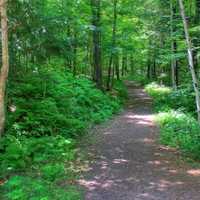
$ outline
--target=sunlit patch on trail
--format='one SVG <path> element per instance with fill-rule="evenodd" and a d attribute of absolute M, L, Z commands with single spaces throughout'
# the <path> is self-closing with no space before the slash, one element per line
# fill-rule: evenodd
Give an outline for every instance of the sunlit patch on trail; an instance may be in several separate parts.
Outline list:
<path fill-rule="evenodd" d="M 188 170 L 187 172 L 189 175 L 196 176 L 200 176 L 200 169 L 190 169 L 192 170 Z"/>
<path fill-rule="evenodd" d="M 94 180 L 90 181 L 82 179 L 78 181 L 80 185 L 81 185 L 85 187 L 90 191 L 94 190 L 100 186 L 101 185 L 98 181 Z"/>
<path fill-rule="evenodd" d="M 173 174 L 177 174 L 178 172 L 179 171 L 173 169 L 168 171 Z"/>
<path fill-rule="evenodd" d="M 107 131 L 102 134 L 106 135 L 112 135 L 114 133 Z"/>
<path fill-rule="evenodd" d="M 154 161 L 148 161 L 148 164 L 157 165 L 161 165 L 161 161 L 156 160 Z"/>
<path fill-rule="evenodd" d="M 153 123 L 154 115 L 148 114 L 139 115 L 137 114 L 132 113 L 132 114 L 130 113 L 124 116 L 126 122 L 129 123 L 133 123 L 143 126 L 141 125 L 148 126 L 154 126 L 154 121 Z"/>
<path fill-rule="evenodd" d="M 119 164 L 128 163 L 129 161 L 125 159 L 114 159 L 113 162 L 115 164 Z"/>
<path fill-rule="evenodd" d="M 152 144 L 156 141 L 150 138 L 145 138 L 143 139 L 144 143 L 151 144 Z"/>

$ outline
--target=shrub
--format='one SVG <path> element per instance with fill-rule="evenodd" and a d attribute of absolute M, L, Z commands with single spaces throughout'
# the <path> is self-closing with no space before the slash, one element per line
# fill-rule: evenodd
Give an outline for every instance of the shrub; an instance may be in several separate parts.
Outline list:
<path fill-rule="evenodd" d="M 74 144 L 73 140 L 66 139 L 61 136 L 52 136 L 37 138 L 27 138 L 23 137 L 21 138 L 17 138 L 14 136 L 8 136 L 2 139 L 1 139 L 0 168 L 2 169 L 0 174 L 5 176 L 8 172 L 13 171 L 23 171 L 26 167 L 35 165 L 39 165 L 43 164 L 47 162 L 52 162 L 63 160 L 68 161 L 74 159 Z"/>
<path fill-rule="evenodd" d="M 28 138 L 24 137 L 18 138 L 14 136 L 8 136 L 8 137 L 1 139 L 1 145 L 0 162 L 0 169 L 1 167 L 0 177 L 1 181 L 6 179 L 5 183 L 1 183 L 0 188 L 0 199 L 4 200 L 27 200 L 31 199 L 35 200 L 39 199 L 58 200 L 76 200 L 80 199 L 80 192 L 77 188 L 67 185 L 64 189 L 59 183 L 60 181 L 64 182 L 70 178 L 75 179 L 73 169 L 71 169 L 71 163 L 75 158 L 74 142 L 61 136 L 49 136 L 37 138 Z"/>
<path fill-rule="evenodd" d="M 123 81 L 115 81 L 114 85 L 114 89 L 117 93 L 117 95 L 121 100 L 124 104 L 125 99 L 126 101 L 128 97 L 128 93 L 127 88 L 124 84 Z"/>
<path fill-rule="evenodd" d="M 145 89 L 149 95 L 153 97 L 154 101 L 155 109 L 157 111 L 166 111 L 172 109 L 180 110 L 184 112 L 189 112 L 193 114 L 195 117 L 195 95 L 191 86 L 187 85 L 182 86 L 177 89 L 179 90 L 172 90 L 171 88 L 161 85 L 159 85 L 155 83 L 151 83 L 145 87 Z"/>
<path fill-rule="evenodd" d="M 179 149 L 183 152 L 188 154 L 194 158 L 196 159 L 200 159 L 200 154 L 199 156 L 200 148 L 200 126 L 198 122 L 190 115 L 182 113 L 183 112 L 173 111 L 169 111 L 169 112 L 157 114 L 159 115 L 155 118 L 159 124 L 161 128 L 161 133 L 160 137 L 161 143 L 167 145 L 178 148 Z"/>
<path fill-rule="evenodd" d="M 62 188 L 57 186 L 57 185 L 50 182 L 39 179 L 33 178 L 34 177 L 20 176 L 14 176 L 8 180 L 3 186 L 0 191 L 4 191 L 3 192 L 1 199 L 14 200 L 66 200 L 79 200 L 81 199 L 80 194 L 77 190 L 77 189 L 71 186 L 66 187 L 68 188 L 62 189 Z"/>
<path fill-rule="evenodd" d="M 50 181 L 54 181 L 55 179 L 63 177 L 65 174 L 65 168 L 63 164 L 55 163 L 51 164 L 48 164 L 44 166 L 41 167 L 41 171 L 42 175 L 43 178 Z"/>
<path fill-rule="evenodd" d="M 94 123 L 102 121 L 110 117 L 114 113 L 118 111 L 120 107 L 120 103 L 117 98 L 112 97 L 95 88 L 94 83 L 83 77 L 75 78 L 69 73 L 65 74 L 61 72 L 42 71 L 39 73 L 37 72 L 28 74 L 24 77 L 19 77 L 10 83 L 8 91 L 9 91 L 9 97 L 7 133 L 17 136 L 25 135 L 26 136 L 35 136 L 37 137 L 47 135 L 62 135 L 66 137 L 73 137 L 84 133 L 88 126 Z"/>
<path fill-rule="evenodd" d="M 190 86 L 182 86 L 176 91 L 164 86 L 161 86 L 155 83 L 146 86 L 146 90 L 149 94 L 149 95 L 153 97 L 155 110 L 161 113 L 157 114 L 156 120 L 160 127 L 160 140 L 162 144 L 167 145 L 178 148 L 178 149 L 196 159 L 200 159 L 200 154 L 199 156 L 200 148 L 200 126 L 196 119 L 194 118 L 195 114 L 195 97 Z"/>

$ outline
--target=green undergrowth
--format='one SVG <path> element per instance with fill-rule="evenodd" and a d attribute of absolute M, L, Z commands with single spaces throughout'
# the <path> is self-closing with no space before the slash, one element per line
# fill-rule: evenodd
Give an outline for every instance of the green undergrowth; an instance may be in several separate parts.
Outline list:
<path fill-rule="evenodd" d="M 81 192 L 74 186 L 70 183 L 70 179 L 74 180 L 77 175 L 74 171 L 73 161 L 76 159 L 75 146 L 75 141 L 72 139 L 67 139 L 62 136 L 49 136 L 37 138 L 32 137 L 28 138 L 24 137 L 19 138 L 9 135 L 1 139 L 1 144 L 0 165 L 1 169 L 0 176 L 1 183 L 0 192 L 0 199 L 5 200 L 44 200 L 76 200 L 81 199 Z"/>
<path fill-rule="evenodd" d="M 81 159 L 77 153 L 77 143 L 80 137 L 93 125 L 104 121 L 120 110 L 126 95 L 126 89 L 122 82 L 116 82 L 113 94 L 108 94 L 97 89 L 92 81 L 83 76 L 75 77 L 72 74 L 45 70 L 39 72 L 37 71 L 25 74 L 27 76 L 20 75 L 9 81 L 8 90 L 8 102 L 6 131 L 5 135 L 0 141 L 0 199 L 5 200 L 77 200 L 81 199 L 81 191 L 74 185 L 75 180 L 79 174 L 79 170 L 76 169 L 76 161 Z"/>
<path fill-rule="evenodd" d="M 194 95 L 191 87 L 187 86 L 180 88 L 176 91 L 174 91 L 170 88 L 156 84 L 157 83 L 152 83 L 147 85 L 145 89 L 152 98 L 153 96 L 154 104 L 154 108 L 157 113 L 156 120 L 160 127 L 160 140 L 162 144 L 177 148 L 181 151 L 186 155 L 198 160 L 200 159 L 200 139 L 199 141 L 200 135 L 200 126 L 195 117 L 195 109 L 194 105 L 195 105 Z"/>
<path fill-rule="evenodd" d="M 119 101 L 124 104 L 125 102 L 128 98 L 128 93 L 127 88 L 122 80 L 119 80 L 114 82 L 114 87 L 113 91 L 115 92 L 115 96 L 119 98 L 117 99 L 121 100 Z"/>
<path fill-rule="evenodd" d="M 143 86 L 144 85 L 148 84 L 149 82 L 149 80 L 143 75 L 133 74 L 129 74 L 131 75 L 127 75 L 124 79 L 130 81 L 135 81 L 133 82 L 138 83 Z"/>
<path fill-rule="evenodd" d="M 43 71 L 39 73 L 31 73 L 28 75 L 16 79 L 9 84 L 9 108 L 7 130 L 8 134 L 19 136 L 23 135 L 28 136 L 61 135 L 68 137 L 78 136 L 84 133 L 91 124 L 99 123 L 110 117 L 120 109 L 120 102 L 117 97 L 115 97 L 106 94 L 95 88 L 94 84 L 91 81 L 84 77 L 78 77 L 74 78 L 71 73 L 66 73 L 46 71 Z"/>

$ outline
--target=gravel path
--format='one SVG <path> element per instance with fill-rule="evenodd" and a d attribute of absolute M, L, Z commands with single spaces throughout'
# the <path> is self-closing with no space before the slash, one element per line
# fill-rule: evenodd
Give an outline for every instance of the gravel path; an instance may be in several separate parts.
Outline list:
<path fill-rule="evenodd" d="M 181 161 L 176 151 L 161 146 L 155 141 L 158 130 L 153 122 L 153 117 L 151 109 L 151 100 L 142 89 L 135 86 L 129 82 L 127 84 L 129 92 L 129 100 L 127 104 L 127 109 L 106 125 L 98 129 L 95 133 L 96 144 L 90 146 L 89 154 L 95 156 L 95 161 L 89 165 L 88 170 L 79 181 L 80 185 L 85 188 L 85 200 L 200 200 L 200 169 L 192 167 L 188 164 Z"/>

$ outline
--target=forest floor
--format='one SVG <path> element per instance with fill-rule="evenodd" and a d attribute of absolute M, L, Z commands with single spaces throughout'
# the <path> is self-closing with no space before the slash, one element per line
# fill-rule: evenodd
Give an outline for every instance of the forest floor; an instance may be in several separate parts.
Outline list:
<path fill-rule="evenodd" d="M 97 127 L 90 135 L 92 135 L 92 142 L 86 141 L 87 150 L 90 161 L 86 171 L 80 178 L 78 182 L 85 189 L 85 200 L 200 200 L 200 169 L 195 165 L 182 160 L 180 154 L 175 150 L 159 145 L 158 138 L 159 129 L 155 124 L 153 120 L 152 104 L 150 99 L 143 89 L 131 82 L 127 82 L 129 97 L 125 110 L 116 117 L 103 125 Z"/>

